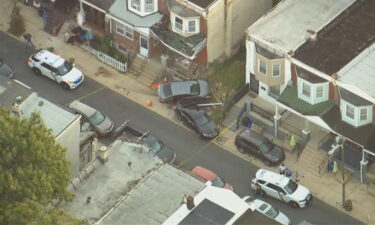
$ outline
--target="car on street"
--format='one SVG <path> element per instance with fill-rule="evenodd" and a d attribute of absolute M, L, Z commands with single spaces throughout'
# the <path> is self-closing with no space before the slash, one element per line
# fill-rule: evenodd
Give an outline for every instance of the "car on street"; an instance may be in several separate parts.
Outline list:
<path fill-rule="evenodd" d="M 2 76 L 9 77 L 7 78 L 12 79 L 15 75 L 15 70 L 10 66 L 5 63 L 3 59 L 0 59 L 0 75 Z"/>
<path fill-rule="evenodd" d="M 253 130 L 246 128 L 240 132 L 236 135 L 234 143 L 240 153 L 244 153 L 249 154 L 263 161 L 266 166 L 274 166 L 280 164 L 285 158 L 285 154 L 283 150 L 274 144 L 265 137 L 259 133 Z"/>
<path fill-rule="evenodd" d="M 223 178 L 219 176 L 210 170 L 200 166 L 197 166 L 192 169 L 192 173 L 198 177 L 199 178 L 205 181 L 205 182 L 210 181 L 212 184 L 214 186 L 231 190 L 233 190 L 233 186 L 225 182 Z"/>
<path fill-rule="evenodd" d="M 163 83 L 158 86 L 158 91 L 159 101 L 162 102 L 175 102 L 182 98 L 183 97 L 192 96 L 209 97 L 210 91 L 209 86 L 207 81 L 201 80 L 190 80 L 186 81 L 182 81 Z"/>
<path fill-rule="evenodd" d="M 174 151 L 173 151 L 162 142 L 161 140 L 154 136 L 150 135 L 146 135 L 143 139 L 143 143 L 149 150 L 150 151 L 164 162 L 167 162 L 172 163 L 175 161 L 176 155 Z"/>
<path fill-rule="evenodd" d="M 68 108 L 79 114 L 81 114 L 83 118 L 83 122 L 87 122 L 91 125 L 98 135 L 102 137 L 107 135 L 111 133 L 114 127 L 114 124 L 111 119 L 110 119 L 100 111 L 93 108 L 77 100 L 75 100 L 68 105 Z"/>
<path fill-rule="evenodd" d="M 283 225 L 291 225 L 291 222 L 289 218 L 283 213 L 276 208 L 275 208 L 270 204 L 259 199 L 250 196 L 246 196 L 242 199 L 244 200 L 248 203 L 251 209 L 253 209 L 253 208 L 257 211 L 261 213 L 275 221 Z"/>
<path fill-rule="evenodd" d="M 211 139 L 216 137 L 219 133 L 219 128 L 217 124 L 212 120 L 204 110 L 195 105 L 191 105 L 187 106 L 183 104 L 183 99 L 182 99 L 176 104 L 175 111 L 176 115 L 178 119 L 178 120 L 182 121 L 185 125 L 197 132 L 197 133 L 201 135 L 201 137 Z"/>
<path fill-rule="evenodd" d="M 276 199 L 283 201 L 287 203 L 294 208 L 300 207 L 301 208 L 306 207 L 311 200 L 312 200 L 312 196 L 309 190 L 305 187 L 295 182 L 290 178 L 280 174 L 270 171 L 263 169 L 259 169 L 256 173 L 255 177 L 251 181 L 251 187 L 254 191 L 258 191 L 261 196 L 269 196 Z"/>
<path fill-rule="evenodd" d="M 29 57 L 28 62 L 29 67 L 30 67 L 34 74 L 39 75 L 43 75 L 53 80 L 61 85 L 65 89 L 74 89 L 78 87 L 83 82 L 84 78 L 83 73 L 79 70 L 72 64 L 60 56 L 54 53 L 43 49 L 41 49 Z"/>

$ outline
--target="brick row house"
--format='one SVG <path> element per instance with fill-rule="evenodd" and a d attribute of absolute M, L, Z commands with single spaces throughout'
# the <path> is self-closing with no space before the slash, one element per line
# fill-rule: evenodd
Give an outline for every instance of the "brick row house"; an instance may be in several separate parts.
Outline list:
<path fill-rule="evenodd" d="M 308 123 L 312 123 L 319 126 L 331 136 L 323 140 L 319 148 L 324 151 L 332 153 L 332 144 L 337 141 L 337 137 L 344 141 L 344 159 L 345 167 L 357 178 L 364 182 L 364 174 L 371 163 L 375 162 L 375 117 L 374 113 L 375 95 L 375 25 L 374 21 L 375 1 L 365 0 L 361 1 L 351 0 L 338 1 L 334 0 L 283 0 L 275 8 L 248 28 L 246 44 L 247 53 L 246 72 L 246 80 L 250 87 L 251 92 L 275 105 L 275 125 L 281 117 L 278 112 L 286 110 L 303 118 L 308 122 L 304 132 L 309 133 Z M 341 161 L 340 149 L 332 156 Z"/>
<path fill-rule="evenodd" d="M 86 16 L 86 22 L 89 26 L 93 26 L 105 33 L 111 33 L 115 40 L 115 45 L 119 51 L 133 53 L 148 59 L 163 60 L 185 66 L 188 70 L 193 66 L 205 69 L 210 62 L 232 56 L 244 42 L 246 28 L 255 21 L 272 7 L 272 0 L 145 0 L 80 0 L 81 4 Z"/>

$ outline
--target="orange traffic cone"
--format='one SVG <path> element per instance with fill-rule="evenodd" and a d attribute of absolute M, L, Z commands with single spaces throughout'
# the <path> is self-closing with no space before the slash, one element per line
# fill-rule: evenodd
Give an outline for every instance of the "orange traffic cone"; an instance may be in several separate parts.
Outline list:
<path fill-rule="evenodd" d="M 147 106 L 151 107 L 152 106 L 152 102 L 149 100 L 147 100 L 146 103 Z"/>

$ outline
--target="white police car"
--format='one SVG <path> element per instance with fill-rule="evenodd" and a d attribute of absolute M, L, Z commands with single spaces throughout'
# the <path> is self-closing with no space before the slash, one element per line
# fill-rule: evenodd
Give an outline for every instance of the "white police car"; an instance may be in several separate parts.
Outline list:
<path fill-rule="evenodd" d="M 68 89 L 73 89 L 79 86 L 84 80 L 84 76 L 82 72 L 76 68 L 70 63 L 61 57 L 47 50 L 41 49 L 34 54 L 30 56 L 28 60 L 28 64 L 36 75 L 42 75 L 46 76 L 60 84 L 63 88 Z"/>
<path fill-rule="evenodd" d="M 262 195 L 266 195 L 278 199 L 287 203 L 292 207 L 298 207 L 302 208 L 307 206 L 308 202 L 312 200 L 312 196 L 309 190 L 305 187 L 296 183 L 289 178 L 283 175 L 278 174 L 264 169 L 260 169 L 256 172 L 256 176 L 252 179 L 251 184 L 251 188 L 258 191 Z"/>

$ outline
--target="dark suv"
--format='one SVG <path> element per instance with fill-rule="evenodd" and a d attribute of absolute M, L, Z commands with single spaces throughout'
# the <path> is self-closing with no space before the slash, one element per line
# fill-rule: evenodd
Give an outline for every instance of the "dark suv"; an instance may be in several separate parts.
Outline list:
<path fill-rule="evenodd" d="M 256 157 L 262 160 L 266 166 L 274 166 L 280 164 L 285 158 L 284 151 L 277 146 L 271 142 L 265 137 L 258 133 L 248 128 L 243 130 L 236 136 L 235 140 L 235 144 L 239 152 L 243 153 L 247 153 Z"/>

